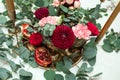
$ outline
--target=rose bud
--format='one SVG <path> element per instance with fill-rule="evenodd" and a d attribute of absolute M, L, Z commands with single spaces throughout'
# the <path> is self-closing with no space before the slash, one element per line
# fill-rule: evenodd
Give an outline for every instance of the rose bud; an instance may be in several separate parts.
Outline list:
<path fill-rule="evenodd" d="M 66 0 L 66 3 L 70 5 L 73 4 L 74 0 Z"/>
<path fill-rule="evenodd" d="M 78 0 L 79 1 L 76 0 L 74 3 L 74 8 L 80 8 L 80 1 Z"/>
<path fill-rule="evenodd" d="M 75 9 L 74 6 L 70 6 L 69 9 L 71 10 Z"/>

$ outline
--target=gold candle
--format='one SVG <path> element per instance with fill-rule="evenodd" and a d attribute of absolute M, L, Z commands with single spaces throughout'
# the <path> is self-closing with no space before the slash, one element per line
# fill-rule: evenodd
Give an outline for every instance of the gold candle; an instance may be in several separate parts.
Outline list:
<path fill-rule="evenodd" d="M 100 33 L 96 39 L 96 43 L 98 43 L 104 35 L 112 23 L 119 12 L 120 10 L 120 0 L 118 4 L 112 13 L 108 20 L 105 24 Z"/>
<path fill-rule="evenodd" d="M 8 12 L 8 14 L 11 20 L 15 21 L 15 12 L 14 1 L 12 0 L 4 0 L 6 1 L 6 5 Z"/>

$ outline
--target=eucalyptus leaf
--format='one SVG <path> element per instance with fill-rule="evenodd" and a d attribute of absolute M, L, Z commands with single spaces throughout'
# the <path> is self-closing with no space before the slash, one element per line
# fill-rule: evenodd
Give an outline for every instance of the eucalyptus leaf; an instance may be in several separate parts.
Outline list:
<path fill-rule="evenodd" d="M 60 74 L 56 74 L 55 76 L 55 80 L 64 80 L 64 77 Z"/>
<path fill-rule="evenodd" d="M 62 5 L 61 4 L 60 8 L 63 12 L 67 13 L 68 11 L 67 7 L 66 7 Z"/>
<path fill-rule="evenodd" d="M 70 74 L 66 74 L 65 76 L 65 80 L 76 80 L 76 76 L 72 73 Z"/>
<path fill-rule="evenodd" d="M 80 77 L 76 80 L 88 80 L 88 79 L 84 77 Z"/>
<path fill-rule="evenodd" d="M 55 71 L 51 70 L 48 70 L 44 72 L 44 76 L 46 80 L 54 80 L 55 78 Z"/>
<path fill-rule="evenodd" d="M 36 6 L 41 7 L 44 5 L 44 1 L 42 0 L 36 0 L 35 3 Z"/>
<path fill-rule="evenodd" d="M 33 76 L 31 72 L 26 71 L 23 69 L 22 68 L 19 72 L 19 74 L 20 80 L 32 80 L 32 76 Z"/>
<path fill-rule="evenodd" d="M 10 71 L 4 68 L 0 68 L 0 80 L 7 80 L 12 77 L 12 75 Z"/>
<path fill-rule="evenodd" d="M 90 65 L 93 66 L 95 65 L 96 61 L 96 57 L 91 58 L 93 59 L 89 59 L 87 60 Z"/>
<path fill-rule="evenodd" d="M 66 66 L 65 65 L 62 61 L 56 63 L 56 68 L 58 71 L 62 71 L 67 74 L 70 74 L 71 73 L 68 67 Z"/>
<path fill-rule="evenodd" d="M 9 61 L 6 54 L 2 52 L 0 52 L 0 59 L 4 61 Z"/>
<path fill-rule="evenodd" d="M 49 1 L 47 0 L 43 0 L 45 8 L 46 7 L 48 7 L 49 3 Z"/>
<path fill-rule="evenodd" d="M 83 56 L 87 59 L 91 59 L 96 56 L 97 52 L 96 48 L 92 47 L 86 47 L 84 51 L 84 52 Z"/>
<path fill-rule="evenodd" d="M 7 19 L 6 17 L 1 15 L 0 18 L 0 24 L 6 24 L 4 23 L 8 20 Z"/>
<path fill-rule="evenodd" d="M 114 45 L 116 49 L 120 49 L 120 39 L 117 39 L 114 43 Z"/>
<path fill-rule="evenodd" d="M 38 67 L 39 66 L 36 62 L 34 58 L 35 57 L 30 57 L 28 63 L 29 64 L 34 68 Z"/>
<path fill-rule="evenodd" d="M 13 61 L 9 61 L 9 64 L 12 70 L 12 71 L 17 72 L 18 69 L 22 67 L 21 66 L 17 64 L 16 65 Z"/>
<path fill-rule="evenodd" d="M 101 71 L 100 73 L 98 73 L 92 76 L 93 77 L 97 77 L 103 74 Z"/>
<path fill-rule="evenodd" d="M 11 79 L 14 80 L 20 80 L 16 78 L 13 78 L 15 79 Z"/>
<path fill-rule="evenodd" d="M 56 16 L 57 14 L 54 7 L 52 6 L 50 6 L 48 7 L 50 15 L 52 16 Z"/>
<path fill-rule="evenodd" d="M 108 44 L 103 44 L 105 45 L 102 45 L 103 50 L 105 50 L 105 51 L 110 53 L 111 52 L 113 51 L 112 45 Z"/>

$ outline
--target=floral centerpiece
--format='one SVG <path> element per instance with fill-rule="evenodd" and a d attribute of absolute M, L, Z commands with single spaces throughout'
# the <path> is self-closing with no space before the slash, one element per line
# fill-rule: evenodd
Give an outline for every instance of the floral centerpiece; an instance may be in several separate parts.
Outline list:
<path fill-rule="evenodd" d="M 66 80 L 68 79 L 68 77 L 72 76 L 71 80 L 76 80 L 75 76 L 69 69 L 79 61 L 82 59 L 85 61 L 89 61 L 88 62 L 92 67 L 95 63 L 97 50 L 95 42 L 95 37 L 98 36 L 100 30 L 100 26 L 101 26 L 96 20 L 102 17 L 102 12 L 106 12 L 106 9 L 102 8 L 101 9 L 101 4 L 96 5 L 96 7 L 89 9 L 83 9 L 80 5 L 80 0 L 35 0 L 31 1 L 31 0 L 29 2 L 24 0 L 23 1 L 19 0 L 15 0 L 16 5 L 16 10 L 18 10 L 17 14 L 16 15 L 16 31 L 14 34 L 13 28 L 9 27 L 8 30 L 10 34 L 9 40 L 12 40 L 13 39 L 13 35 L 16 34 L 17 38 L 17 47 L 15 47 L 15 45 L 9 43 L 9 41 L 8 42 L 8 47 L 11 48 L 14 53 L 18 55 L 27 63 L 34 67 L 40 66 L 44 68 L 55 69 L 62 71 L 67 74 Z M 45 75 L 46 80 L 54 80 L 53 78 L 49 79 L 48 75 L 53 74 L 55 74 L 55 72 L 51 70 L 50 71 L 46 71 L 44 77 Z M 11 26 L 11 20 L 4 22 L 5 25 Z M 79 73 L 83 71 L 79 71 L 78 74 L 77 78 L 79 79 L 81 75 Z M 57 75 L 57 78 L 61 76 L 62 75 Z M 85 66 L 88 64 L 84 63 L 83 65 Z M 50 75 L 54 78 L 56 76 L 52 75 Z M 88 71 L 81 73 L 84 74 Z M 16 56 L 14 55 L 12 54 L 12 56 Z"/>
<path fill-rule="evenodd" d="M 46 67 L 50 66 L 54 67 L 58 61 L 62 60 L 65 56 L 69 57 L 73 55 L 72 61 L 76 62 L 79 59 L 76 59 L 77 57 L 80 58 L 81 56 L 83 47 L 86 42 L 86 41 L 90 39 L 90 36 L 97 36 L 99 33 L 99 31 L 95 24 L 90 20 L 84 20 L 84 16 L 79 14 L 80 12 L 80 1 L 78 0 L 72 0 L 68 1 L 62 0 L 53 0 L 53 2 L 49 5 L 45 7 L 42 7 L 38 8 L 33 12 L 35 17 L 38 21 L 38 26 L 36 27 L 30 25 L 31 24 L 23 23 L 22 26 L 23 39 L 23 43 L 28 49 L 32 48 L 35 54 L 35 56 L 34 56 L 37 63 L 41 66 Z M 53 12 L 49 11 L 52 9 Z M 31 30 L 29 27 L 31 26 Z"/>

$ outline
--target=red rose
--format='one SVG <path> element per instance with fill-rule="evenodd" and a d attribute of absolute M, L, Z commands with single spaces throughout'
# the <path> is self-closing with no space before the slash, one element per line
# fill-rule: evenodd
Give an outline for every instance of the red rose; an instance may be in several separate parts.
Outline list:
<path fill-rule="evenodd" d="M 73 44 L 75 39 L 75 36 L 71 28 L 67 26 L 61 25 L 62 26 L 57 26 L 53 33 L 52 37 L 52 41 L 55 47 L 62 49 L 70 48 Z"/>
<path fill-rule="evenodd" d="M 99 33 L 99 31 L 97 27 L 96 28 L 96 24 L 95 26 L 92 22 L 88 22 L 87 24 L 88 28 L 92 33 L 93 36 L 97 36 Z"/>
<path fill-rule="evenodd" d="M 38 33 L 33 33 L 31 34 L 29 39 L 29 43 L 34 46 L 39 46 L 42 42 L 43 39 L 41 34 L 37 32 Z"/>
<path fill-rule="evenodd" d="M 37 9 L 34 14 L 36 15 L 34 16 L 38 19 L 41 19 L 48 16 L 49 15 L 49 11 L 48 8 L 44 7 L 40 7 L 42 8 Z"/>

